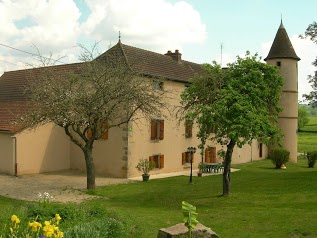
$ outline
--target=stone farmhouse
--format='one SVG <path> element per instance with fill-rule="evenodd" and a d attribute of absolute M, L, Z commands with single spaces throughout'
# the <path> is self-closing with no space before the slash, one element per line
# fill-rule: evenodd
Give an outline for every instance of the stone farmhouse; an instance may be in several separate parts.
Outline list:
<path fill-rule="evenodd" d="M 65 134 L 63 129 L 51 123 L 41 126 L 36 129 L 21 129 L 14 123 L 16 115 L 20 115 L 29 110 L 26 103 L 28 99 L 24 92 L 24 86 L 28 75 L 32 74 L 33 69 L 20 70 L 5 72 L 0 78 L 0 173 L 15 175 L 31 174 L 71 169 L 85 171 L 85 163 L 82 152 Z M 153 115 L 152 119 L 128 124 L 119 128 L 112 128 L 100 139 L 95 142 L 93 156 L 97 175 L 127 178 L 141 175 L 135 167 L 140 158 L 148 158 L 156 162 L 156 168 L 151 174 L 173 172 L 190 170 L 191 155 L 187 153 L 187 148 L 191 146 L 197 147 L 201 142 L 196 138 L 197 129 L 195 125 L 191 126 L 185 123 L 178 124 L 178 119 L 174 114 L 164 118 Z M 195 73 L 202 74 L 203 70 L 199 64 L 183 60 L 182 55 L 178 50 L 164 54 L 156 53 L 124 44 L 120 42 L 98 57 L 110 55 L 117 57 L 123 57 L 128 65 L 134 65 L 134 69 L 142 71 L 144 80 L 152 80 L 157 77 L 166 79 L 156 87 L 174 91 L 175 96 L 169 100 L 169 105 L 180 105 L 180 94 L 188 84 Z M 286 135 L 283 142 L 286 148 L 292 151 L 292 161 L 296 163 L 297 143 L 297 64 L 298 58 L 287 35 L 285 28 L 281 23 L 269 54 L 265 59 L 267 63 L 279 66 L 285 82 L 281 104 L 284 108 L 280 118 L 280 125 Z M 243 163 L 263 159 L 267 156 L 268 150 L 261 142 L 254 140 L 251 145 L 246 145 L 241 149 L 235 148 L 233 156 L 233 163 Z M 193 159 L 193 167 L 197 168 L 199 161 L 220 162 L 217 153 L 223 146 L 207 140 L 206 148 L 202 157 L 198 149 Z M 67 64 L 55 66 L 60 70 L 75 70 L 78 64 Z"/>

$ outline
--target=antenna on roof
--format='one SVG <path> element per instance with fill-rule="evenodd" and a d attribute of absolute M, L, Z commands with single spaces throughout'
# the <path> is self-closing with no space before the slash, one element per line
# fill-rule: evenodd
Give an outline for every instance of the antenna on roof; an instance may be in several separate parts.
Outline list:
<path fill-rule="evenodd" d="M 223 47 L 223 43 L 220 44 L 221 52 L 221 56 L 220 65 L 222 69 L 222 53 Z"/>

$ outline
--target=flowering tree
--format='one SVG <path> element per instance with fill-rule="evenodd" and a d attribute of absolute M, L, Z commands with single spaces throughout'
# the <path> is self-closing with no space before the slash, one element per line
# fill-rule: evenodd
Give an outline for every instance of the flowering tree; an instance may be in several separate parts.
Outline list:
<path fill-rule="evenodd" d="M 86 164 L 87 178 L 87 189 L 95 189 L 95 168 L 92 154 L 94 143 L 98 138 L 100 138 L 111 128 L 120 126 L 137 119 L 136 114 L 143 117 L 148 117 L 158 113 L 165 106 L 163 98 L 164 90 L 154 90 L 150 80 L 143 78 L 128 65 L 124 59 L 112 55 L 95 58 L 93 50 L 89 51 L 84 48 L 80 58 L 83 63 L 70 65 L 67 71 L 57 66 L 45 67 L 36 69 L 34 74 L 30 75 L 30 79 L 27 87 L 30 97 L 30 103 L 33 109 L 28 114 L 24 116 L 20 122 L 26 127 L 36 127 L 51 122 L 63 128 L 66 134 L 83 152 Z M 42 58 L 43 65 L 48 65 L 46 59 Z"/>
<path fill-rule="evenodd" d="M 266 144 L 275 137 L 280 137 L 280 131 L 277 125 L 278 114 L 281 110 L 279 104 L 283 80 L 275 66 L 268 65 L 259 61 L 257 55 L 252 56 L 247 52 L 245 58 L 238 57 L 234 63 L 228 64 L 228 69 L 222 70 L 218 64 L 204 66 L 206 74 L 193 79 L 192 85 L 181 94 L 183 109 L 186 113 L 185 117 L 189 117 L 195 120 L 199 128 L 209 134 L 211 139 L 227 147 L 224 161 L 223 184 L 223 195 L 229 195 L 230 191 L 230 170 L 233 150 L 235 146 L 241 147 L 246 144 L 250 144 L 253 139 L 259 139 Z M 199 132 L 198 135 L 202 134 L 204 137 L 204 133 Z M 210 130 L 214 126 L 214 131 Z"/>

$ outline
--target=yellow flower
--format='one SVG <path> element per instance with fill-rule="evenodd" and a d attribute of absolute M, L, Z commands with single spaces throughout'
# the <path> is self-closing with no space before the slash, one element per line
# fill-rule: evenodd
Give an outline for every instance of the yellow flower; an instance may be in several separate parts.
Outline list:
<path fill-rule="evenodd" d="M 15 215 L 12 215 L 11 217 L 11 221 L 14 223 L 20 223 L 20 219 Z"/>
<path fill-rule="evenodd" d="M 43 227 L 41 226 L 43 225 L 38 222 L 34 221 L 35 222 L 29 222 L 28 226 L 31 227 L 31 228 L 33 232 L 37 232 L 39 228 Z"/>
<path fill-rule="evenodd" d="M 49 226 L 50 225 L 50 221 L 45 221 L 44 224 L 45 226 Z"/>
<path fill-rule="evenodd" d="M 59 224 L 59 222 L 61 219 L 60 215 L 59 214 L 55 214 L 56 225 L 57 224 Z"/>
<path fill-rule="evenodd" d="M 54 238 L 64 238 L 63 232 L 58 231 L 57 234 L 54 235 Z"/>
<path fill-rule="evenodd" d="M 10 232 L 13 233 L 13 230 L 11 226 L 10 228 Z"/>

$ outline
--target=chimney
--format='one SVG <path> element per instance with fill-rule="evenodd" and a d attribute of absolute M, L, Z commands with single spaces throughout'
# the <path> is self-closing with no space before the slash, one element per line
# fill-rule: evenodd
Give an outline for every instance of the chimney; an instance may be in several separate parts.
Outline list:
<path fill-rule="evenodd" d="M 172 59 L 178 62 L 182 61 L 181 60 L 181 56 L 182 54 L 178 51 L 180 50 L 175 50 L 175 53 L 173 53 L 169 50 L 165 55 L 172 57 Z"/>

